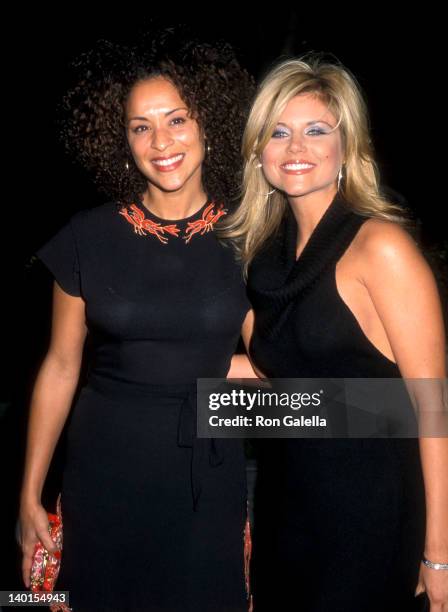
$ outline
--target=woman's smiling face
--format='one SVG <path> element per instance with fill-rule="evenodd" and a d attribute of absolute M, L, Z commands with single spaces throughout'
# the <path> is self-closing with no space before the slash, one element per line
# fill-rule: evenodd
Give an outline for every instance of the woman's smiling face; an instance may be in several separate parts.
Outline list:
<path fill-rule="evenodd" d="M 163 191 L 177 191 L 192 179 L 201 185 L 201 167 L 204 156 L 204 143 L 197 121 L 189 115 L 189 111 L 175 86 L 165 78 L 155 77 L 136 84 L 131 91 L 126 104 L 127 138 L 135 163 L 139 169 L 153 185 Z"/>
<path fill-rule="evenodd" d="M 333 195 L 337 189 L 337 177 L 343 162 L 343 145 L 339 127 L 335 128 L 337 121 L 324 102 L 315 93 L 299 94 L 290 100 L 279 118 L 271 138 L 263 151 L 261 158 L 264 174 L 269 183 L 289 197 L 300 197 L 312 193 L 321 191 L 323 195 L 327 193 Z"/>

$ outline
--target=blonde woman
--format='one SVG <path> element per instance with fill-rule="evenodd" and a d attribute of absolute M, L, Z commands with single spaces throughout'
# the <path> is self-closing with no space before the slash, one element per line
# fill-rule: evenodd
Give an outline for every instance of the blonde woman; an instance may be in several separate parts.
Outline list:
<path fill-rule="evenodd" d="M 315 57 L 289 60 L 277 65 L 261 83 L 246 127 L 243 144 L 245 160 L 244 191 L 240 208 L 228 223 L 225 235 L 234 241 L 244 262 L 254 314 L 245 321 L 245 341 L 256 369 L 268 377 L 415 378 L 445 379 L 444 319 L 433 274 L 403 225 L 403 212 L 381 194 L 369 136 L 366 106 L 354 77 L 343 66 Z M 308 612 L 333 612 L 408 611 L 425 604 L 423 590 L 429 596 L 431 612 L 448 611 L 448 438 L 307 439 L 267 440 L 259 445 L 259 478 L 256 492 L 253 581 L 256 612 L 278 609 L 298 609 Z"/>

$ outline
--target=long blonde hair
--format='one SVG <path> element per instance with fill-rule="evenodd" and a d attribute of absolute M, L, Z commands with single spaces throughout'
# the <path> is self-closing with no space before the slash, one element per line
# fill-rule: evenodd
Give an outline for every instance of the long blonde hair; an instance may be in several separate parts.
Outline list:
<path fill-rule="evenodd" d="M 285 195 L 276 189 L 273 195 L 268 194 L 272 188 L 265 178 L 259 163 L 259 159 L 275 128 L 279 117 L 290 100 L 299 94 L 314 93 L 326 104 L 337 120 L 336 128 L 340 128 L 345 160 L 344 177 L 340 185 L 339 192 L 355 212 L 363 215 L 402 223 L 406 220 L 403 210 L 390 202 L 380 193 L 378 170 L 373 157 L 373 150 L 369 133 L 368 111 L 359 86 L 354 76 L 342 64 L 325 62 L 317 54 L 283 61 L 270 71 L 259 85 L 243 135 L 242 150 L 244 161 L 243 182 L 241 192 L 241 203 L 235 212 L 223 222 L 218 232 L 220 238 L 231 241 L 243 264 L 245 276 L 252 259 L 269 237 L 277 231 L 288 203 Z"/>

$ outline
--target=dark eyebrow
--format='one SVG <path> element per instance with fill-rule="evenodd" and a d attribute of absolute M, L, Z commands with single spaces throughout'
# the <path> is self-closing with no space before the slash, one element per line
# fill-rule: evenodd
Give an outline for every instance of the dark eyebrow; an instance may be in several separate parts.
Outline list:
<path fill-rule="evenodd" d="M 129 122 L 133 120 L 137 120 L 148 121 L 148 118 L 143 116 L 136 116 L 128 119 Z M 181 107 L 168 111 L 169 112 L 165 113 L 165 116 L 168 116 L 175 112 L 179 110 L 189 110 L 185 107 Z"/>
<path fill-rule="evenodd" d="M 323 120 L 313 120 L 308 122 L 307 122 L 306 126 L 311 125 L 318 123 L 324 123 L 333 129 L 335 127 Z M 277 125 L 282 125 L 286 127 L 290 127 L 285 124 L 286 123 L 278 122 L 277 121 Z"/>

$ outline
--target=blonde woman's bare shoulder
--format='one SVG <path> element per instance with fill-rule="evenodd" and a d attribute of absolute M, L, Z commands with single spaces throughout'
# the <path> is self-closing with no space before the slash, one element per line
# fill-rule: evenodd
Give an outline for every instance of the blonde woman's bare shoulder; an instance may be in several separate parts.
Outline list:
<path fill-rule="evenodd" d="M 362 225 L 354 241 L 354 245 L 358 251 L 362 253 L 366 258 L 377 257 L 393 258 L 412 254 L 421 256 L 417 243 L 408 230 L 398 223 L 377 218 L 369 218 Z"/>
<path fill-rule="evenodd" d="M 393 271 L 398 274 L 425 274 L 429 272 L 429 267 L 416 242 L 407 229 L 395 222 L 376 218 L 370 218 L 363 224 L 356 237 L 354 245 L 358 262 L 362 267 L 366 275 L 370 276 Z"/>

